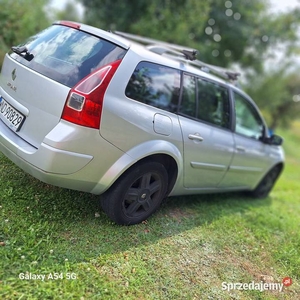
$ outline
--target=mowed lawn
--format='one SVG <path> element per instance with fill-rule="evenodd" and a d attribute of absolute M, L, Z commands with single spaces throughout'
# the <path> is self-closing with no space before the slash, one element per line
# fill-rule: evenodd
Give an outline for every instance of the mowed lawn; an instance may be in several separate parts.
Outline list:
<path fill-rule="evenodd" d="M 127 227 L 118 226 L 111 222 L 101 210 L 96 196 L 49 186 L 34 179 L 16 167 L 0 153 L 0 299 L 191 299 L 300 299 L 300 150 L 300 122 L 296 122 L 291 130 L 279 132 L 285 137 L 285 146 L 287 157 L 285 171 L 270 196 L 264 200 L 254 200 L 241 194 L 208 195 L 170 198 L 156 215 L 139 225 Z M 281 283 L 287 276 L 291 285 L 283 287 L 283 291 L 271 290 L 229 290 L 230 283 Z"/>

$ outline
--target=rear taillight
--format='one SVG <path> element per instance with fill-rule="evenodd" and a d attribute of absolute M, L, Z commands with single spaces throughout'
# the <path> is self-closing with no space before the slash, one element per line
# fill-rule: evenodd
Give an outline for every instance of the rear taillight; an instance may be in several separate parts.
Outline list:
<path fill-rule="evenodd" d="M 79 125 L 97 129 L 99 129 L 104 95 L 109 84 L 115 72 L 120 64 L 121 60 L 118 60 L 95 71 L 93 73 L 86 77 L 73 87 L 70 91 L 63 110 L 62 119 Z"/>

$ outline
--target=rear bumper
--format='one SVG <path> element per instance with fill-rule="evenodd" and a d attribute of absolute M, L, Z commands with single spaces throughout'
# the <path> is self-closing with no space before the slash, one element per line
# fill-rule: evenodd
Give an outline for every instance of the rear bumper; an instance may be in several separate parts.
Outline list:
<path fill-rule="evenodd" d="M 32 146 L 22 139 L 8 128 L 5 124 L 0 121 L 0 151 L 18 166 L 26 172 L 36 178 L 48 184 L 66 188 L 88 192 L 92 192 L 97 185 L 97 193 L 101 193 L 106 187 L 100 183 L 101 179 L 113 162 L 119 158 L 123 153 L 110 144 L 107 143 L 101 139 L 98 131 L 87 134 L 85 127 L 79 130 L 67 124 L 60 123 L 47 135 L 41 144 L 38 149 Z M 99 159 L 99 148 L 110 155 Z M 94 141 L 93 145 L 86 141 Z"/>
<path fill-rule="evenodd" d="M 21 139 L 5 125 L 0 121 L 0 150 L 17 164 L 16 159 L 11 159 L 15 156 L 27 162 L 28 164 L 36 166 L 42 171 L 48 173 L 52 173 L 66 175 L 74 173 L 78 171 L 88 164 L 93 158 L 94 156 L 57 149 L 44 143 L 42 143 L 38 149 L 32 146 Z"/>
<path fill-rule="evenodd" d="M 38 149 L 35 148 L 21 139 L 5 125 L 0 121 L 0 151 L 7 157 L 23 170 L 41 181 L 58 186 L 70 188 L 74 189 L 74 186 L 81 190 L 89 191 L 94 187 L 95 183 L 91 183 L 85 182 L 81 184 L 74 178 L 74 174 L 78 173 L 92 161 L 93 156 L 74 152 L 57 149 L 44 143 L 42 143 Z"/>
<path fill-rule="evenodd" d="M 93 189 L 96 183 L 87 181 L 82 181 L 82 179 L 78 178 L 78 172 L 68 175 L 61 174 L 55 173 L 50 173 L 35 166 L 29 163 L 5 147 L 4 148 L 0 141 L 0 148 L 1 152 L 19 167 L 27 173 L 45 183 L 56 186 L 66 188 L 82 191 L 89 192 Z M 59 157 L 54 155 L 54 153 L 51 153 L 52 157 L 64 158 L 68 158 L 69 162 L 71 156 L 67 153 L 62 154 L 64 155 L 59 154 Z M 77 176 L 73 175 L 77 174 Z"/>

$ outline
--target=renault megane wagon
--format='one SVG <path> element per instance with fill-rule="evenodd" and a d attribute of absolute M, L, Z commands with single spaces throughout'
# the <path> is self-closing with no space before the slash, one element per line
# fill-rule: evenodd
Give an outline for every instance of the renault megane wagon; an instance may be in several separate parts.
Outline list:
<path fill-rule="evenodd" d="M 99 195 L 102 208 L 111 219 L 119 224 L 136 224 L 146 219 L 157 210 L 163 199 L 169 196 L 234 191 L 246 191 L 254 197 L 266 198 L 284 167 L 284 155 L 281 147 L 282 139 L 275 135 L 270 135 L 266 124 L 254 102 L 234 82 L 238 74 L 220 69 L 197 60 L 195 50 L 120 32 L 108 32 L 83 24 L 66 21 L 59 21 L 19 45 L 12 47 L 12 51 L 5 56 L 0 78 L 0 151 L 26 172 L 44 182 L 49 184 Z"/>

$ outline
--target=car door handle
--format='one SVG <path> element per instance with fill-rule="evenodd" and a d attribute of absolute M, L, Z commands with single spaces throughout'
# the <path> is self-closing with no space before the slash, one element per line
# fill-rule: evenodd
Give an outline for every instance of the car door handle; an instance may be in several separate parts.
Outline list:
<path fill-rule="evenodd" d="M 238 146 L 236 147 L 237 151 L 242 152 L 246 152 L 246 148 L 242 146 Z"/>
<path fill-rule="evenodd" d="M 200 134 L 195 133 L 197 134 L 189 134 L 188 137 L 190 140 L 193 140 L 202 142 L 203 141 L 203 137 L 200 136 Z"/>

